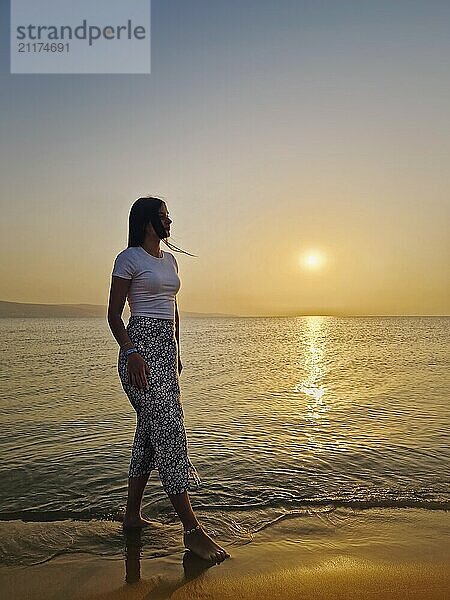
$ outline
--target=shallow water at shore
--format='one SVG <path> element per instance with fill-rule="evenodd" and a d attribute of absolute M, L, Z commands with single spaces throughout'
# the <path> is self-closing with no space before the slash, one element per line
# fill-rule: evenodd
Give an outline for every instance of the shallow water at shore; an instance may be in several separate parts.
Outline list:
<path fill-rule="evenodd" d="M 0 591 L 5 597 L 17 600 L 64 600 L 172 599 L 221 600 L 273 598 L 307 600 L 402 600 L 406 598 L 417 600 L 446 600 L 450 591 L 448 549 L 450 529 L 450 518 L 447 512 L 418 509 L 369 509 L 362 511 L 338 508 L 328 520 L 312 512 L 283 519 L 259 531 L 245 544 L 230 542 L 225 545 L 232 557 L 217 565 L 209 565 L 182 549 L 181 538 L 172 527 L 155 524 L 141 534 L 135 533 L 123 536 L 117 523 L 92 524 L 92 529 L 102 529 L 103 535 L 122 540 L 122 555 L 109 556 L 79 552 L 57 556 L 46 562 L 27 567 L 13 566 L 0 568 Z M 163 537 L 170 539 L 171 549 L 166 555 L 157 554 L 155 545 Z M 41 536 L 56 526 L 55 522 L 38 525 Z M 31 537 L 35 524 L 22 522 L 21 526 Z M 67 524 L 65 529 L 75 531 L 77 523 Z"/>
<path fill-rule="evenodd" d="M 420 508 L 439 512 L 448 508 L 448 399 L 450 391 L 448 345 L 450 325 L 449 318 L 409 317 L 381 317 L 361 318 L 308 317 L 280 319 L 187 319 L 181 323 L 181 345 L 184 368 L 180 382 L 191 456 L 204 485 L 190 497 L 205 525 L 226 542 L 241 546 L 281 523 L 292 523 L 298 516 L 317 515 L 325 525 L 368 508 Z M 117 379 L 117 348 L 104 319 L 1 319 L 0 328 L 4 343 L 2 382 L 2 491 L 0 499 L 1 565 L 30 565 L 75 552 L 120 557 L 123 544 L 117 529 L 126 496 L 126 476 L 136 417 Z M 180 526 L 154 472 L 145 493 L 145 514 L 165 530 L 146 546 L 147 557 L 169 556 L 179 542 Z M 296 532 L 286 542 L 297 542 Z"/>

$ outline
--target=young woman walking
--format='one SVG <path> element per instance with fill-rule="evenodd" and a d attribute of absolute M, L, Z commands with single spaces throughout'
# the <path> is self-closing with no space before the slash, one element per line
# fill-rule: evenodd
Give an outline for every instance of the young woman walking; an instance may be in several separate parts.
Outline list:
<path fill-rule="evenodd" d="M 137 414 L 137 421 L 128 475 L 128 499 L 123 524 L 124 528 L 145 527 L 151 523 L 141 516 L 141 504 L 144 490 L 151 471 L 157 468 L 161 483 L 182 523 L 184 530 L 183 539 L 185 547 L 204 559 L 219 562 L 230 556 L 226 550 L 213 541 L 200 524 L 191 507 L 188 490 L 199 487 L 200 479 L 189 457 L 179 382 L 182 366 L 179 351 L 179 319 L 176 298 L 180 285 L 177 262 L 172 253 L 160 250 L 160 241 L 164 240 L 168 247 L 177 248 L 166 241 L 170 234 L 171 221 L 165 202 L 152 196 L 137 199 L 130 210 L 128 247 L 117 255 L 113 268 L 108 310 L 108 323 L 119 346 L 118 371 L 122 386 Z M 127 297 L 131 314 L 126 329 L 121 317 Z"/>

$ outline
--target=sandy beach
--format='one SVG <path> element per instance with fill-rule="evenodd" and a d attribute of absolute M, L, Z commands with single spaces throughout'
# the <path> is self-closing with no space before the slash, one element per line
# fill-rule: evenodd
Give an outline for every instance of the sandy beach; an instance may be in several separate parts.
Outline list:
<path fill-rule="evenodd" d="M 127 538 L 127 557 L 102 557 L 85 554 L 75 554 L 57 557 L 41 565 L 3 568 L 0 572 L 0 589 L 3 597 L 18 600 L 68 600 L 169 599 L 203 599 L 213 600 L 270 598 L 323 600 L 328 599 L 426 599 L 445 600 L 450 593 L 448 549 L 449 517 L 447 512 L 415 509 L 371 509 L 363 511 L 348 511 L 347 518 L 340 520 L 332 531 L 319 529 L 320 515 L 312 513 L 300 517 L 285 519 L 271 527 L 256 533 L 251 541 L 241 545 L 225 544 L 232 557 L 219 565 L 209 566 L 181 548 L 168 556 L 150 559 L 141 558 L 148 530 L 142 537 L 132 536 Z M 293 529 L 298 539 L 292 540 Z"/>

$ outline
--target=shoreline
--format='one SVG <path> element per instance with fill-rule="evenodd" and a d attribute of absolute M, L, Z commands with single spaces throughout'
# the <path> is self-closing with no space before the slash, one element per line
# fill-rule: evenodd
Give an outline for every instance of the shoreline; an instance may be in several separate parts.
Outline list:
<path fill-rule="evenodd" d="M 420 509 L 370 509 L 356 513 L 350 510 L 343 520 L 341 514 L 333 530 L 314 529 L 321 518 L 318 514 L 295 516 L 255 533 L 253 539 L 246 543 L 223 543 L 232 556 L 221 564 L 210 566 L 179 546 L 167 555 L 148 559 L 143 556 L 140 536 L 127 538 L 127 556 L 102 557 L 79 553 L 63 555 L 33 566 L 1 567 L 0 572 L 0 587 L 3 597 L 19 600 L 85 600 L 152 599 L 197 600 L 266 599 L 337 600 L 405 600 L 445 600 L 450 592 L 448 547 L 450 516 L 446 511 L 428 511 Z"/>

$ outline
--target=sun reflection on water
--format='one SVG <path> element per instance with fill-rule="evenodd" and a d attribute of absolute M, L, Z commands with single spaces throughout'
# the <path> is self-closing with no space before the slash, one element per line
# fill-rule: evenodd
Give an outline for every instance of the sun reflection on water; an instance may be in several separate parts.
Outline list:
<path fill-rule="evenodd" d="M 325 375 L 324 356 L 323 327 L 325 323 L 324 317 L 316 316 L 306 318 L 306 351 L 304 357 L 304 363 L 308 376 L 296 386 L 293 391 L 303 393 L 312 400 L 307 405 L 307 411 L 306 418 L 318 421 L 328 409 L 324 400 L 324 396 L 326 392 L 326 388 L 323 384 L 323 379 Z"/>

